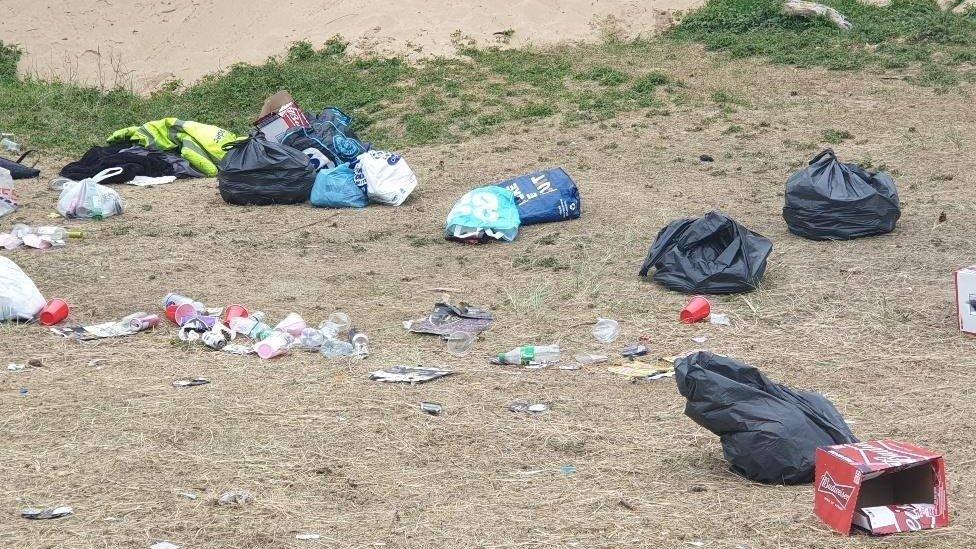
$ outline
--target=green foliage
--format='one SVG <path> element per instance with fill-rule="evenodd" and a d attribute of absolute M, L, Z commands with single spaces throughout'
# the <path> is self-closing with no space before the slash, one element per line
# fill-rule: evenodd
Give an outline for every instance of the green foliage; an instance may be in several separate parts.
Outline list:
<path fill-rule="evenodd" d="M 823 141 L 832 144 L 839 144 L 854 137 L 850 132 L 843 130 L 829 129 L 823 131 L 822 135 Z"/>
<path fill-rule="evenodd" d="M 20 59 L 22 52 L 16 45 L 6 45 L 0 39 L 0 82 L 7 81 L 16 81 L 17 65 Z"/>
<path fill-rule="evenodd" d="M 840 70 L 871 68 L 888 69 L 921 66 L 922 74 L 917 83 L 941 87 L 953 84 L 956 71 L 945 66 L 969 62 L 976 57 L 976 17 L 972 13 L 961 15 L 943 11 L 931 0 L 893 0 L 889 6 L 881 7 L 864 4 L 856 0 L 825 0 L 825 4 L 837 9 L 853 23 L 853 30 L 844 32 L 822 19 L 810 20 L 783 15 L 781 0 L 713 0 L 691 14 L 668 34 L 673 39 L 700 42 L 710 49 L 726 52 L 733 57 L 763 56 L 774 62 L 803 67 L 823 67 Z"/>

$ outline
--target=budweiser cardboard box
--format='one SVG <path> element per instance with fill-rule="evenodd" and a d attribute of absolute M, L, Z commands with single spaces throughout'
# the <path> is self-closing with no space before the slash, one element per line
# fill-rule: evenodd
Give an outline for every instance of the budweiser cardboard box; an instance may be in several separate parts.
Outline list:
<path fill-rule="evenodd" d="M 889 440 L 821 447 L 816 451 L 816 464 L 814 512 L 825 524 L 848 536 L 854 524 L 874 535 L 880 535 L 948 526 L 948 516 L 944 460 L 941 455 L 910 444 Z"/>
<path fill-rule="evenodd" d="M 265 137 L 271 141 L 280 142 L 283 135 L 289 130 L 296 127 L 302 127 L 309 128 L 311 125 L 301 109 L 287 91 L 281 91 L 268 98 L 264 103 L 258 120 L 253 123 Z"/>
<path fill-rule="evenodd" d="M 961 331 L 972 334 L 976 334 L 976 265 L 955 271 L 956 302 L 959 325 Z"/>

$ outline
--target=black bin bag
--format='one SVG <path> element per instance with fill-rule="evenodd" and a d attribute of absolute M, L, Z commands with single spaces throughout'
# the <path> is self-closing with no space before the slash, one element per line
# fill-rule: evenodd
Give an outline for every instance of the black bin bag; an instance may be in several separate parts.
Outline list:
<path fill-rule="evenodd" d="M 680 394 L 687 399 L 685 414 L 699 425 L 720 436 L 725 458 L 730 464 L 732 471 L 750 480 L 771 484 L 799 484 L 812 482 L 814 475 L 815 453 L 817 447 L 858 442 L 839 413 L 830 401 L 818 393 L 794 390 L 771 381 L 756 368 L 726 357 L 706 352 L 696 352 L 675 361 L 676 381 Z"/>
<path fill-rule="evenodd" d="M 747 229 L 729 217 L 713 211 L 700 218 L 688 218 L 672 221 L 659 232 L 639 272 L 645 278 L 652 267 L 656 270 L 652 279 L 672 290 L 693 294 L 727 294 L 753 291 L 758 285 L 765 271 L 767 258 L 772 249 L 772 241 Z"/>
<path fill-rule="evenodd" d="M 224 148 L 228 151 L 218 166 L 218 189 L 223 199 L 228 203 L 240 205 L 261 205 L 302 203 L 308 200 L 315 178 L 315 170 L 306 155 L 297 149 L 268 140 L 260 133 L 246 139 L 229 144 Z"/>
<path fill-rule="evenodd" d="M 785 200 L 783 216 L 791 232 L 802 237 L 815 240 L 845 240 L 888 233 L 893 230 L 900 215 L 899 200 L 895 183 L 889 175 L 883 172 L 872 173 L 854 164 L 840 162 L 832 149 L 826 149 L 810 161 L 809 166 L 793 174 L 786 183 Z"/>

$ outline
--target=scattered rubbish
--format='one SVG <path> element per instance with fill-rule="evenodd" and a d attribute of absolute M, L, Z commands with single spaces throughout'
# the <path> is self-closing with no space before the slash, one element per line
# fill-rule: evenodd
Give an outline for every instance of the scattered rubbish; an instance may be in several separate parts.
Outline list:
<path fill-rule="evenodd" d="M 180 549 L 180 546 L 168 541 L 161 541 L 155 543 L 151 545 L 149 549 Z"/>
<path fill-rule="evenodd" d="M 262 340 L 255 343 L 254 349 L 260 358 L 265 359 L 269 359 L 278 356 L 287 352 L 289 347 L 294 343 L 295 338 L 286 332 L 276 332 Z"/>
<path fill-rule="evenodd" d="M 962 332 L 976 335 L 976 265 L 957 270 L 954 275 L 956 295 L 956 303 L 958 323 L 959 328 Z M 0 275 L 0 287 L 3 287 L 2 275 Z M 2 312 L 0 312 L 0 319 L 2 319 Z M 0 304 L 2 304 L 2 298 L 0 298 Z"/>
<path fill-rule="evenodd" d="M 834 8 L 818 3 L 801 0 L 787 0 L 783 6 L 783 13 L 790 16 L 811 19 L 819 17 L 825 18 L 832 22 L 840 30 L 847 31 L 853 28 L 853 24 Z"/>
<path fill-rule="evenodd" d="M 520 224 L 524 226 L 579 218 L 581 214 L 581 202 L 579 190 L 575 182 L 562 168 L 556 168 L 546 171 L 541 171 L 493 184 L 511 191 L 514 195 L 518 209 Z"/>
<path fill-rule="evenodd" d="M 96 359 L 90 360 L 87 365 L 90 367 L 101 368 L 101 365 L 106 364 L 107 360 L 103 358 L 98 358 Z"/>
<path fill-rule="evenodd" d="M 20 151 L 20 144 L 7 137 L 2 137 L 0 140 L 0 147 L 6 152 L 13 154 L 18 154 Z"/>
<path fill-rule="evenodd" d="M 442 411 L 442 405 L 437 403 L 429 402 L 421 402 L 420 407 L 421 411 L 430 415 L 441 415 Z"/>
<path fill-rule="evenodd" d="M 577 471 L 576 467 L 568 464 L 561 467 L 560 471 L 562 474 L 569 475 L 575 474 Z"/>
<path fill-rule="evenodd" d="M 564 370 L 571 371 L 580 370 L 582 366 L 580 363 L 576 362 L 576 363 L 567 362 L 565 363 L 561 363 L 556 367 L 560 370 Z"/>
<path fill-rule="evenodd" d="M 192 387 L 204 385 L 211 383 L 208 379 L 200 377 L 195 378 L 185 379 L 176 380 L 171 383 L 172 386 L 178 388 Z"/>
<path fill-rule="evenodd" d="M 227 153 L 224 147 L 237 141 L 238 137 L 233 133 L 218 127 L 193 121 L 185 121 L 171 117 L 148 122 L 140 126 L 127 127 L 116 131 L 107 138 L 109 144 L 136 144 L 161 151 L 178 151 L 181 156 L 188 161 L 193 168 L 209 178 L 218 174 L 217 164 Z"/>
<path fill-rule="evenodd" d="M 357 185 L 366 188 L 367 196 L 371 201 L 392 206 L 400 206 L 418 185 L 417 177 L 402 157 L 394 153 L 377 150 L 368 150 L 359 155 L 354 167 Z"/>
<path fill-rule="evenodd" d="M 578 353 L 574 356 L 574 360 L 581 365 L 587 365 L 596 364 L 609 361 L 609 357 L 605 355 L 589 353 Z"/>
<path fill-rule="evenodd" d="M 317 540 L 321 538 L 320 534 L 308 533 L 300 533 L 295 536 L 296 540 Z"/>
<path fill-rule="evenodd" d="M 723 294 L 754 291 L 759 284 L 765 271 L 767 258 L 772 250 L 772 241 L 747 229 L 729 217 L 714 211 L 696 219 L 690 218 L 676 220 L 670 223 L 659 232 L 639 272 L 645 278 L 652 267 L 656 269 L 653 280 L 672 290 L 688 293 Z"/>
<path fill-rule="evenodd" d="M 47 508 L 26 508 L 21 511 L 21 517 L 26 519 L 35 520 L 55 519 L 73 515 L 73 508 L 69 506 L 64 505 L 60 506 Z"/>
<path fill-rule="evenodd" d="M 129 336 L 138 333 L 141 329 L 134 329 L 132 321 L 126 322 L 114 321 L 95 325 L 83 326 L 60 327 L 56 326 L 50 328 L 51 331 L 63 337 L 74 337 L 81 341 L 88 341 L 109 338 Z M 146 313 L 138 313 L 142 316 Z"/>
<path fill-rule="evenodd" d="M 179 494 L 180 496 L 190 500 L 197 500 L 199 496 L 196 494 L 188 492 L 184 492 Z"/>
<path fill-rule="evenodd" d="M 543 365 L 556 363 L 560 361 L 560 347 L 557 343 L 552 345 L 538 346 L 533 345 L 518 347 L 491 359 L 490 362 L 494 364 L 513 365 Z"/>
<path fill-rule="evenodd" d="M 445 238 L 473 244 L 495 240 L 511 242 L 517 237 L 520 224 L 519 211 L 513 194 L 510 190 L 495 186 L 487 186 L 470 190 L 456 202 L 448 214 L 445 227 Z"/>
<path fill-rule="evenodd" d="M 701 541 L 690 541 L 685 543 L 688 545 L 695 547 L 705 547 L 705 543 Z"/>
<path fill-rule="evenodd" d="M 709 338 L 706 336 L 696 336 L 691 338 L 693 342 L 700 344 L 707 342 Z"/>
<path fill-rule="evenodd" d="M 593 336 L 601 343 L 606 344 L 613 342 L 619 337 L 620 331 L 619 323 L 616 320 L 604 318 L 598 318 L 592 331 Z"/>
<path fill-rule="evenodd" d="M 370 373 L 370 379 L 383 382 L 389 382 L 422 383 L 453 374 L 455 371 L 434 367 L 412 366 L 399 365 L 391 367 L 384 370 L 378 370 Z"/>
<path fill-rule="evenodd" d="M 7 371 L 16 372 L 23 371 L 27 369 L 27 364 L 8 363 L 7 367 Z"/>
<path fill-rule="evenodd" d="M 702 296 L 696 296 L 691 299 L 679 313 L 680 322 L 689 324 L 698 322 L 707 318 L 710 315 L 711 305 L 708 299 Z"/>
<path fill-rule="evenodd" d="M 15 321 L 20 320 L 29 321 L 35 318 L 46 305 L 45 300 L 31 279 L 22 271 L 18 265 L 8 258 L 0 256 L 0 321 Z"/>
<path fill-rule="evenodd" d="M 466 356 L 472 347 L 477 337 L 476 335 L 463 331 L 455 331 L 445 337 L 445 343 L 447 351 L 452 355 L 458 357 Z"/>
<path fill-rule="evenodd" d="M 240 355 L 246 355 L 255 354 L 253 347 L 248 345 L 234 344 L 226 344 L 220 351 L 231 354 Z"/>
<path fill-rule="evenodd" d="M 879 440 L 870 442 L 822 447 L 816 450 L 816 467 L 814 513 L 827 525 L 845 535 L 851 534 L 852 524 L 874 535 L 900 533 L 949 526 L 949 514 L 946 496 L 945 460 L 941 454 L 907 443 L 890 440 Z"/>
<path fill-rule="evenodd" d="M 714 325 L 720 325 L 727 326 L 732 324 L 727 314 L 721 313 L 711 313 L 709 316 L 709 322 Z"/>
<path fill-rule="evenodd" d="M 0 218 L 15 211 L 19 208 L 19 200 L 14 185 L 14 180 L 9 170 L 0 166 Z"/>
<path fill-rule="evenodd" d="M 252 503 L 254 501 L 254 497 L 249 491 L 228 491 L 221 494 L 218 498 L 216 502 L 218 506 L 241 505 Z"/>
<path fill-rule="evenodd" d="M 811 160 L 809 166 L 793 174 L 786 183 L 785 202 L 782 213 L 790 231 L 799 236 L 814 240 L 845 240 L 888 233 L 894 229 L 900 216 L 899 198 L 894 180 L 885 172 L 870 172 L 853 163 L 841 163 L 832 149 L 826 149 Z"/>
<path fill-rule="evenodd" d="M 649 351 L 648 347 L 642 344 L 630 344 L 624 348 L 621 352 L 622 357 L 631 358 L 647 355 Z"/>
<path fill-rule="evenodd" d="M 433 312 L 425 318 L 404 321 L 403 326 L 411 332 L 437 335 L 447 338 L 458 332 L 463 332 L 475 336 L 487 330 L 491 326 L 493 319 L 492 315 L 489 311 L 471 306 L 463 302 L 457 306 L 444 302 L 435 303 Z"/>
<path fill-rule="evenodd" d="M 857 442 L 843 418 L 830 401 L 818 393 L 794 390 L 771 381 L 756 368 L 721 355 L 700 351 L 677 359 L 675 363 L 677 386 L 681 395 L 687 398 L 685 414 L 701 426 L 720 435 L 725 457 L 734 472 L 756 482 L 783 484 L 801 484 L 813 481 L 815 452 L 818 447 Z"/>
<path fill-rule="evenodd" d="M 712 156 L 705 154 L 701 154 L 698 159 L 702 162 L 714 162 L 714 158 Z"/>
<path fill-rule="evenodd" d="M 26 396 L 28 393 L 29 392 L 27 388 L 25 387 L 21 387 L 19 390 L 19 394 L 22 396 Z"/>
<path fill-rule="evenodd" d="M 641 364 L 637 366 L 614 366 L 608 367 L 608 372 L 636 379 L 656 380 L 665 377 L 671 377 L 674 373 L 673 367 L 664 367 L 647 364 Z"/>
<path fill-rule="evenodd" d="M 156 186 L 174 182 L 177 178 L 174 176 L 162 176 L 158 177 L 136 176 L 131 180 L 126 182 L 125 184 L 134 186 L 145 187 Z"/>
<path fill-rule="evenodd" d="M 306 155 L 297 149 L 269 140 L 260 133 L 236 142 L 229 146 L 229 151 L 220 163 L 220 170 L 217 175 L 219 192 L 225 202 L 236 205 L 251 205 L 294 204 L 308 201 L 315 178 L 315 169 Z"/>
<path fill-rule="evenodd" d="M 508 407 L 510 411 L 518 413 L 524 412 L 537 413 L 541 413 L 547 411 L 549 408 L 547 404 L 541 403 L 536 403 L 534 404 L 521 401 L 516 401 L 511 403 Z"/>
<path fill-rule="evenodd" d="M 39 312 L 39 320 L 42 325 L 47 326 L 52 326 L 57 324 L 66 319 L 69 313 L 69 305 L 63 300 L 55 298 L 48 301 L 44 308 Z"/>
<path fill-rule="evenodd" d="M 364 358 L 369 355 L 368 335 L 356 329 L 351 329 L 348 335 L 349 341 L 353 347 L 353 356 Z"/>
<path fill-rule="evenodd" d="M 68 219 L 79 218 L 88 218 L 99 220 L 124 213 L 125 207 L 124 201 L 117 191 L 98 182 L 122 173 L 122 168 L 109 168 L 90 178 L 79 181 L 72 181 L 65 184 L 57 202 L 56 209 L 62 216 Z"/>

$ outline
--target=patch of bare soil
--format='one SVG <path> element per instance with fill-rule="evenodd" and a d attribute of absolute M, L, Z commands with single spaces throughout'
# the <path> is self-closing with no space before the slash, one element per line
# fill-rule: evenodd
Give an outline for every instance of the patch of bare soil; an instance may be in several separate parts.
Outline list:
<path fill-rule="evenodd" d="M 403 207 L 331 211 L 304 206 L 234 207 L 220 201 L 214 180 L 183 181 L 155 189 L 120 188 L 129 210 L 104 222 L 71 222 L 89 235 L 61 250 L 10 252 L 48 297 L 63 297 L 75 306 L 70 322 L 103 322 L 142 309 L 156 312 L 167 291 L 182 291 L 210 304 L 244 303 L 277 318 L 292 310 L 317 321 L 340 308 L 371 336 L 374 354 L 363 362 L 326 360 L 317 355 L 297 354 L 270 361 L 181 347 L 171 326 L 137 336 L 81 344 L 58 338 L 39 326 L 0 326 L 0 363 L 41 359 L 44 367 L 0 376 L 0 544 L 4 547 L 144 547 L 162 538 L 187 547 L 682 547 L 700 541 L 708 548 L 970 547 L 974 541 L 974 342 L 955 328 L 951 272 L 976 259 L 973 229 L 976 120 L 969 88 L 944 95 L 878 76 L 795 70 L 701 56 L 668 66 L 687 86 L 670 116 L 634 116 L 568 130 L 549 120 L 508 135 L 403 151 L 423 183 Z M 827 394 L 865 440 L 891 436 L 943 451 L 948 461 L 951 527 L 879 541 L 835 536 L 812 516 L 812 488 L 753 485 L 728 472 L 718 439 L 688 420 L 672 380 L 632 383 L 600 366 L 532 371 L 486 365 L 485 357 L 526 342 L 560 342 L 568 354 L 585 350 L 613 351 L 645 334 L 655 358 L 695 348 L 692 336 L 708 335 L 705 347 L 758 366 L 775 380 Z M 733 319 L 730 327 L 678 324 L 676 315 L 686 298 L 639 279 L 636 273 L 650 243 L 666 221 L 716 208 L 775 241 L 763 288 L 751 294 L 715 298 L 715 308 Z M 786 176 L 819 150 L 824 129 L 847 130 L 854 137 L 834 147 L 843 158 L 883 165 L 896 177 L 903 203 L 903 217 L 892 235 L 842 243 L 809 242 L 789 234 L 780 214 Z M 585 213 L 576 221 L 524 228 L 516 243 L 471 247 L 442 241 L 443 219 L 457 197 L 472 186 L 559 164 L 579 180 Z M 456 297 L 493 309 L 498 321 L 465 359 L 453 358 L 437 340 L 406 333 L 399 323 L 429 310 L 439 285 L 460 288 Z M 458 375 L 414 387 L 369 382 L 368 372 L 391 364 L 449 365 Z M 57 196 L 38 180 L 22 185 L 25 207 L 6 222 L 44 223 Z M 16 516 L 25 505 L 73 504 L 76 515 L 55 521 L 25 521 Z M 620 320 L 624 337 L 603 348 L 588 333 L 597 315 Z M 257 499 L 240 507 L 214 507 L 216 495 L 235 488 L 250 490 Z M 549 403 L 551 410 L 531 417 L 506 410 L 518 399 Z M 169 382 L 188 376 L 208 376 L 210 386 L 174 390 Z M 423 415 L 418 407 L 424 399 L 444 404 L 442 417 Z M 739 100 L 723 111 L 711 98 L 720 89 Z M 318 532 L 319 541 L 296 541 L 299 532 Z"/>

